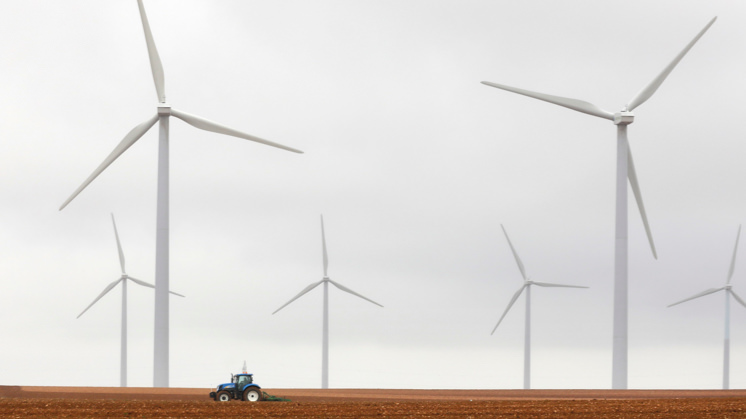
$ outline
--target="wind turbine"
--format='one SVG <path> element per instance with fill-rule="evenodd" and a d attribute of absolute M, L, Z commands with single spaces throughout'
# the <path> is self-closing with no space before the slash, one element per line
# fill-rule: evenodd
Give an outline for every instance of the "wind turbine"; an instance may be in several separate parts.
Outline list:
<path fill-rule="evenodd" d="M 121 283 L 122 285 L 122 317 L 121 322 L 120 379 L 120 387 L 127 387 L 127 280 L 130 280 L 139 285 L 151 288 L 155 288 L 155 286 L 148 283 L 132 277 L 127 274 L 125 268 L 125 260 L 113 214 L 111 215 L 118 251 L 121 270 L 121 277 L 107 286 L 102 293 L 99 294 L 90 305 L 85 308 L 76 318 L 79 318 L 98 301 L 111 290 Z M 179 296 L 184 297 L 183 295 L 170 291 L 170 293 Z"/>
<path fill-rule="evenodd" d="M 723 389 L 729 389 L 729 372 L 730 350 L 730 296 L 732 295 L 738 303 L 746 308 L 746 302 L 735 293 L 732 289 L 731 281 L 734 271 L 736 256 L 741 229 L 741 226 L 739 225 L 736 241 L 728 274 L 726 284 L 719 288 L 712 288 L 685 299 L 669 305 L 670 307 L 707 295 L 721 291 L 725 291 L 725 329 L 724 346 L 723 369 Z"/>
<path fill-rule="evenodd" d="M 156 248 L 155 300 L 154 387 L 169 387 L 169 302 L 168 298 L 169 280 L 169 117 L 174 116 L 199 129 L 240 138 L 298 153 L 302 153 L 301 151 L 242 132 L 194 115 L 171 108 L 166 102 L 164 73 L 143 5 L 142 0 L 137 0 L 145 37 L 153 77 L 158 98 L 157 114 L 133 128 L 84 182 L 61 206 L 59 210 L 63 209 L 102 172 L 150 129 L 158 120 L 159 124 L 159 147 L 157 193 Z"/>
<path fill-rule="evenodd" d="M 634 121 L 634 115 L 632 111 L 651 97 L 678 63 L 715 21 L 718 17 L 714 17 L 676 57 L 670 62 L 656 78 L 645 87 L 620 111 L 615 113 L 605 110 L 585 101 L 535 92 L 486 81 L 481 82 L 486 85 L 541 100 L 594 116 L 611 120 L 617 127 L 616 211 L 615 244 L 615 265 L 614 296 L 612 389 L 627 389 L 627 373 L 628 347 L 627 340 L 628 318 L 628 241 L 627 188 L 626 184 L 628 179 L 638 206 L 653 255 L 657 260 L 657 255 L 642 199 L 630 148 L 627 137 L 627 126 Z"/>
<path fill-rule="evenodd" d="M 531 296 L 531 285 L 543 287 L 589 288 L 584 286 L 579 286 L 537 282 L 530 279 L 526 274 L 524 266 L 515 249 L 505 229 L 501 224 L 502 229 L 515 259 L 524 281 L 523 284 L 514 295 L 491 333 L 493 334 L 511 308 L 524 290 L 526 290 L 525 322 L 524 343 L 524 389 L 530 389 L 530 345 L 531 341 L 530 336 L 530 318 Z"/>
<path fill-rule="evenodd" d="M 311 284 L 290 300 L 272 313 L 275 314 L 294 301 L 323 283 L 323 316 L 322 339 L 322 389 L 328 388 L 328 362 L 329 358 L 328 351 L 329 332 L 328 319 L 328 284 L 330 283 L 341 290 L 361 298 L 381 307 L 382 305 L 330 279 L 327 274 L 328 260 L 325 238 L 323 216 L 321 216 L 322 243 L 323 255 L 323 266 L 324 276 L 322 280 Z"/>

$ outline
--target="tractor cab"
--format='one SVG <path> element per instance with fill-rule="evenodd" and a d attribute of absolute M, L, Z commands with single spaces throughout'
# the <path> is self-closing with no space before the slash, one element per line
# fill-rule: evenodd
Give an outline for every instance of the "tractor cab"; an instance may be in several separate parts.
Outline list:
<path fill-rule="evenodd" d="M 237 374 L 232 377 L 232 382 L 239 391 L 241 391 L 249 384 L 253 383 L 253 374 Z"/>

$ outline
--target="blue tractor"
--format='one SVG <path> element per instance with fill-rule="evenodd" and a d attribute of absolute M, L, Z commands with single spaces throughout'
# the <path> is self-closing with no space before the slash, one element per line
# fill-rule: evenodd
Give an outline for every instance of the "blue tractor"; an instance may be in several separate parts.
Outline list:
<path fill-rule="evenodd" d="M 210 396 L 214 401 L 226 402 L 234 399 L 253 402 L 261 401 L 263 398 L 263 393 L 261 389 L 257 384 L 253 383 L 253 374 L 243 373 L 232 375 L 231 382 L 218 385 L 216 391 L 210 392 Z"/>

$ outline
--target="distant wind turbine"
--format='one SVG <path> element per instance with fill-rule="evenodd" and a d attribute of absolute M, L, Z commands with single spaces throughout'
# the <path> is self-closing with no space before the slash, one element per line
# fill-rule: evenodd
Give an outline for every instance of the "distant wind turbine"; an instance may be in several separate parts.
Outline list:
<path fill-rule="evenodd" d="M 530 318 L 531 296 L 531 285 L 546 287 L 589 288 L 584 286 L 567 285 L 539 282 L 533 281 L 526 275 L 524 266 L 515 249 L 503 225 L 501 226 L 515 259 L 524 281 L 523 284 L 514 295 L 491 333 L 493 334 L 517 299 L 518 299 L 525 288 L 526 292 L 525 319 L 524 344 L 524 389 L 530 389 L 530 367 L 531 363 L 530 358 L 530 345 L 531 341 L 530 336 Z"/>
<path fill-rule="evenodd" d="M 715 16 L 665 68 L 657 77 L 644 88 L 620 111 L 615 113 L 605 110 L 585 101 L 535 92 L 518 88 L 485 81 L 481 82 L 486 85 L 544 101 L 594 116 L 611 120 L 617 127 L 616 211 L 614 299 L 612 389 L 627 389 L 628 351 L 628 227 L 627 204 L 627 178 L 635 196 L 653 255 L 657 259 L 656 251 L 642 199 L 630 148 L 627 137 L 627 126 L 634 121 L 633 110 L 651 97 L 679 62 L 715 21 Z"/>
<path fill-rule="evenodd" d="M 159 120 L 159 149 L 157 191 L 155 301 L 154 380 L 154 387 L 169 387 L 169 303 L 168 299 L 169 281 L 169 117 L 174 116 L 197 128 L 204 130 L 245 139 L 297 153 L 301 151 L 248 134 L 236 130 L 197 116 L 171 108 L 166 102 L 164 71 L 153 38 L 142 1 L 138 0 L 138 5 L 147 46 L 153 77 L 158 98 L 157 114 L 134 128 L 127 134 L 108 156 L 83 183 L 61 206 L 60 211 L 64 208 L 103 171 L 149 130 Z"/>
<path fill-rule="evenodd" d="M 712 288 L 685 299 L 669 305 L 670 307 L 707 295 L 721 291 L 725 291 L 725 328 L 723 366 L 723 389 L 729 389 L 730 340 L 730 296 L 732 295 L 737 302 L 746 308 L 746 302 L 735 293 L 732 289 L 731 281 L 734 271 L 739 238 L 740 238 L 741 226 L 739 225 L 738 231 L 730 266 L 727 277 L 726 284 L 719 288 Z"/>
<path fill-rule="evenodd" d="M 125 268 L 125 260 L 113 214 L 111 215 L 118 251 L 121 270 L 121 277 L 107 286 L 102 293 L 99 294 L 94 301 L 81 312 L 76 318 L 79 318 L 90 308 L 106 294 L 120 283 L 122 284 L 122 317 L 121 322 L 120 379 L 120 387 L 127 387 L 127 280 L 130 280 L 139 285 L 151 288 L 155 288 L 155 286 L 127 275 Z M 169 293 L 182 297 L 183 295 L 171 291 Z"/>
<path fill-rule="evenodd" d="M 322 215 L 321 220 L 324 278 L 322 280 L 311 284 L 290 300 L 272 313 L 275 314 L 294 301 L 323 283 L 323 311 L 322 346 L 322 383 L 321 387 L 324 389 L 328 388 L 328 362 L 329 358 L 328 351 L 329 332 L 328 319 L 328 284 L 330 283 L 341 290 L 361 298 L 381 307 L 382 305 L 330 279 L 327 274 L 328 260 L 325 238 L 323 217 Z"/>

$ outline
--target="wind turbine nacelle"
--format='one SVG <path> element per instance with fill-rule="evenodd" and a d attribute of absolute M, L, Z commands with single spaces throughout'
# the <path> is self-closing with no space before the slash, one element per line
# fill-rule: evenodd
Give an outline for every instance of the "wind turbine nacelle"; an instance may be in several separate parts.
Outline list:
<path fill-rule="evenodd" d="M 634 120 L 634 114 L 631 112 L 627 111 L 623 111 L 614 114 L 614 118 L 613 120 L 615 125 L 626 125 L 631 124 Z"/>
<path fill-rule="evenodd" d="M 171 114 L 171 106 L 167 104 L 161 102 L 158 106 L 158 115 L 161 116 L 170 116 Z"/>

